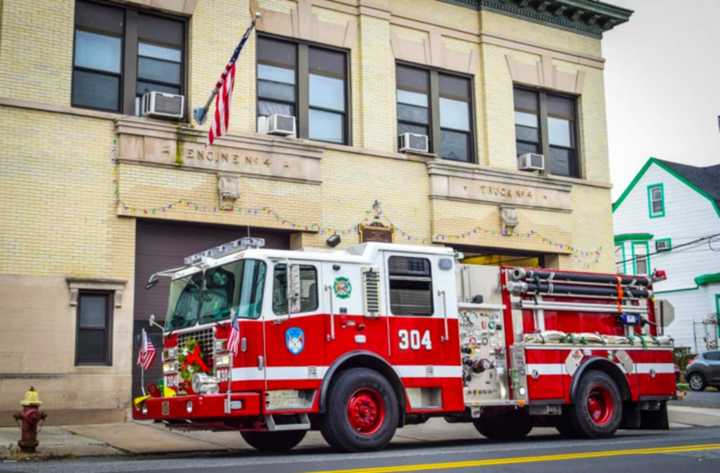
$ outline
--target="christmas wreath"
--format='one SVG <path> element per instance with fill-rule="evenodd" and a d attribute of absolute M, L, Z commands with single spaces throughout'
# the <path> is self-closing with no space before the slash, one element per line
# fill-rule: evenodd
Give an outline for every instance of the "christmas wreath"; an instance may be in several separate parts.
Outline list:
<path fill-rule="evenodd" d="M 191 382 L 192 378 L 195 373 L 202 372 L 206 373 L 209 372 L 209 368 L 202 358 L 202 351 L 200 343 L 195 339 L 191 337 L 180 350 L 179 354 L 180 372 L 181 379 L 187 382 Z"/>

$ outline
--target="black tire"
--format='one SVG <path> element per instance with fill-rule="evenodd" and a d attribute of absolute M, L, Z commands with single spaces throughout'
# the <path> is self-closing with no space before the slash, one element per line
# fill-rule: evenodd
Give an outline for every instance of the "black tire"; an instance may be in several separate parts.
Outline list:
<path fill-rule="evenodd" d="M 302 430 L 292 430 L 290 431 L 251 431 L 241 432 L 242 439 L 251 446 L 261 452 L 274 452 L 279 453 L 289 451 L 300 443 L 306 435 L 306 431 Z"/>
<path fill-rule="evenodd" d="M 581 436 L 589 438 L 602 438 L 612 436 L 619 427 L 622 419 L 622 399 L 618 388 L 610 376 L 601 371 L 591 370 L 583 375 L 578 385 L 574 402 L 569 409 L 569 418 L 572 428 Z"/>
<path fill-rule="evenodd" d="M 522 440 L 529 434 L 533 427 L 530 417 L 525 413 L 515 413 L 510 414 L 484 417 L 474 420 L 473 424 L 480 434 L 491 440 L 506 441 Z"/>
<path fill-rule="evenodd" d="M 687 377 L 688 381 L 689 388 L 693 391 L 699 392 L 704 391 L 707 386 L 704 376 L 698 372 L 694 372 Z"/>
<path fill-rule="evenodd" d="M 364 368 L 353 368 L 341 373 L 331 387 L 327 404 L 327 412 L 322 421 L 321 432 L 326 441 L 335 449 L 351 452 L 381 449 L 388 444 L 394 435 L 399 422 L 399 410 L 397 397 L 391 385 L 386 378 L 376 371 Z M 351 412 L 355 413 L 351 420 Z"/>

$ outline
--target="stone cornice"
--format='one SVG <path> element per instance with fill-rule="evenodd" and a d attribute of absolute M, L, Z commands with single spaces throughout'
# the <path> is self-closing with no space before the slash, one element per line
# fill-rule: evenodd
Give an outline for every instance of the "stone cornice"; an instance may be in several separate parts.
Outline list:
<path fill-rule="evenodd" d="M 601 39 L 603 33 L 618 25 L 628 21 L 633 11 L 596 0 L 439 0 L 444 2 L 479 10 L 491 10 L 547 25 L 561 28 Z"/>

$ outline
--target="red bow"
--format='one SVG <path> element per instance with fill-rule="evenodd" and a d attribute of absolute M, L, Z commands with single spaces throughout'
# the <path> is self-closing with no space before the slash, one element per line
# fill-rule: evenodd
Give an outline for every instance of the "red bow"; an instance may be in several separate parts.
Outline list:
<path fill-rule="evenodd" d="M 186 356 L 182 364 L 182 369 L 186 368 L 190 365 L 197 363 L 200 369 L 205 373 L 209 372 L 209 369 L 202 359 L 200 348 L 199 344 L 194 347 L 193 351 Z"/>

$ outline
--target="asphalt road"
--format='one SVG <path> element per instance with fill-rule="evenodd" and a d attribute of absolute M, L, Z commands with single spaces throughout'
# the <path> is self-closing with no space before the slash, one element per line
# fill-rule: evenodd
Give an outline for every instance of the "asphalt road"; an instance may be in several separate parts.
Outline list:
<path fill-rule="evenodd" d="M 69 460 L 27 464 L 0 463 L 0 473 L 13 472 L 53 473 L 58 472 L 89 473 L 120 472 L 185 473 L 229 473 L 314 472 L 385 473 L 425 471 L 451 471 L 524 472 L 532 469 L 533 473 L 568 472 L 607 473 L 608 471 L 642 473 L 658 473 L 684 471 L 716 473 L 720 470 L 720 427 L 679 429 L 657 432 L 621 432 L 614 438 L 602 440 L 567 440 L 555 435 L 531 436 L 527 441 L 500 443 L 479 438 L 475 441 L 462 441 L 422 442 L 392 446 L 380 452 L 352 454 L 337 454 L 325 448 L 301 448 L 289 454 L 277 455 L 260 455 L 252 451 L 206 456 L 175 456 Z"/>

